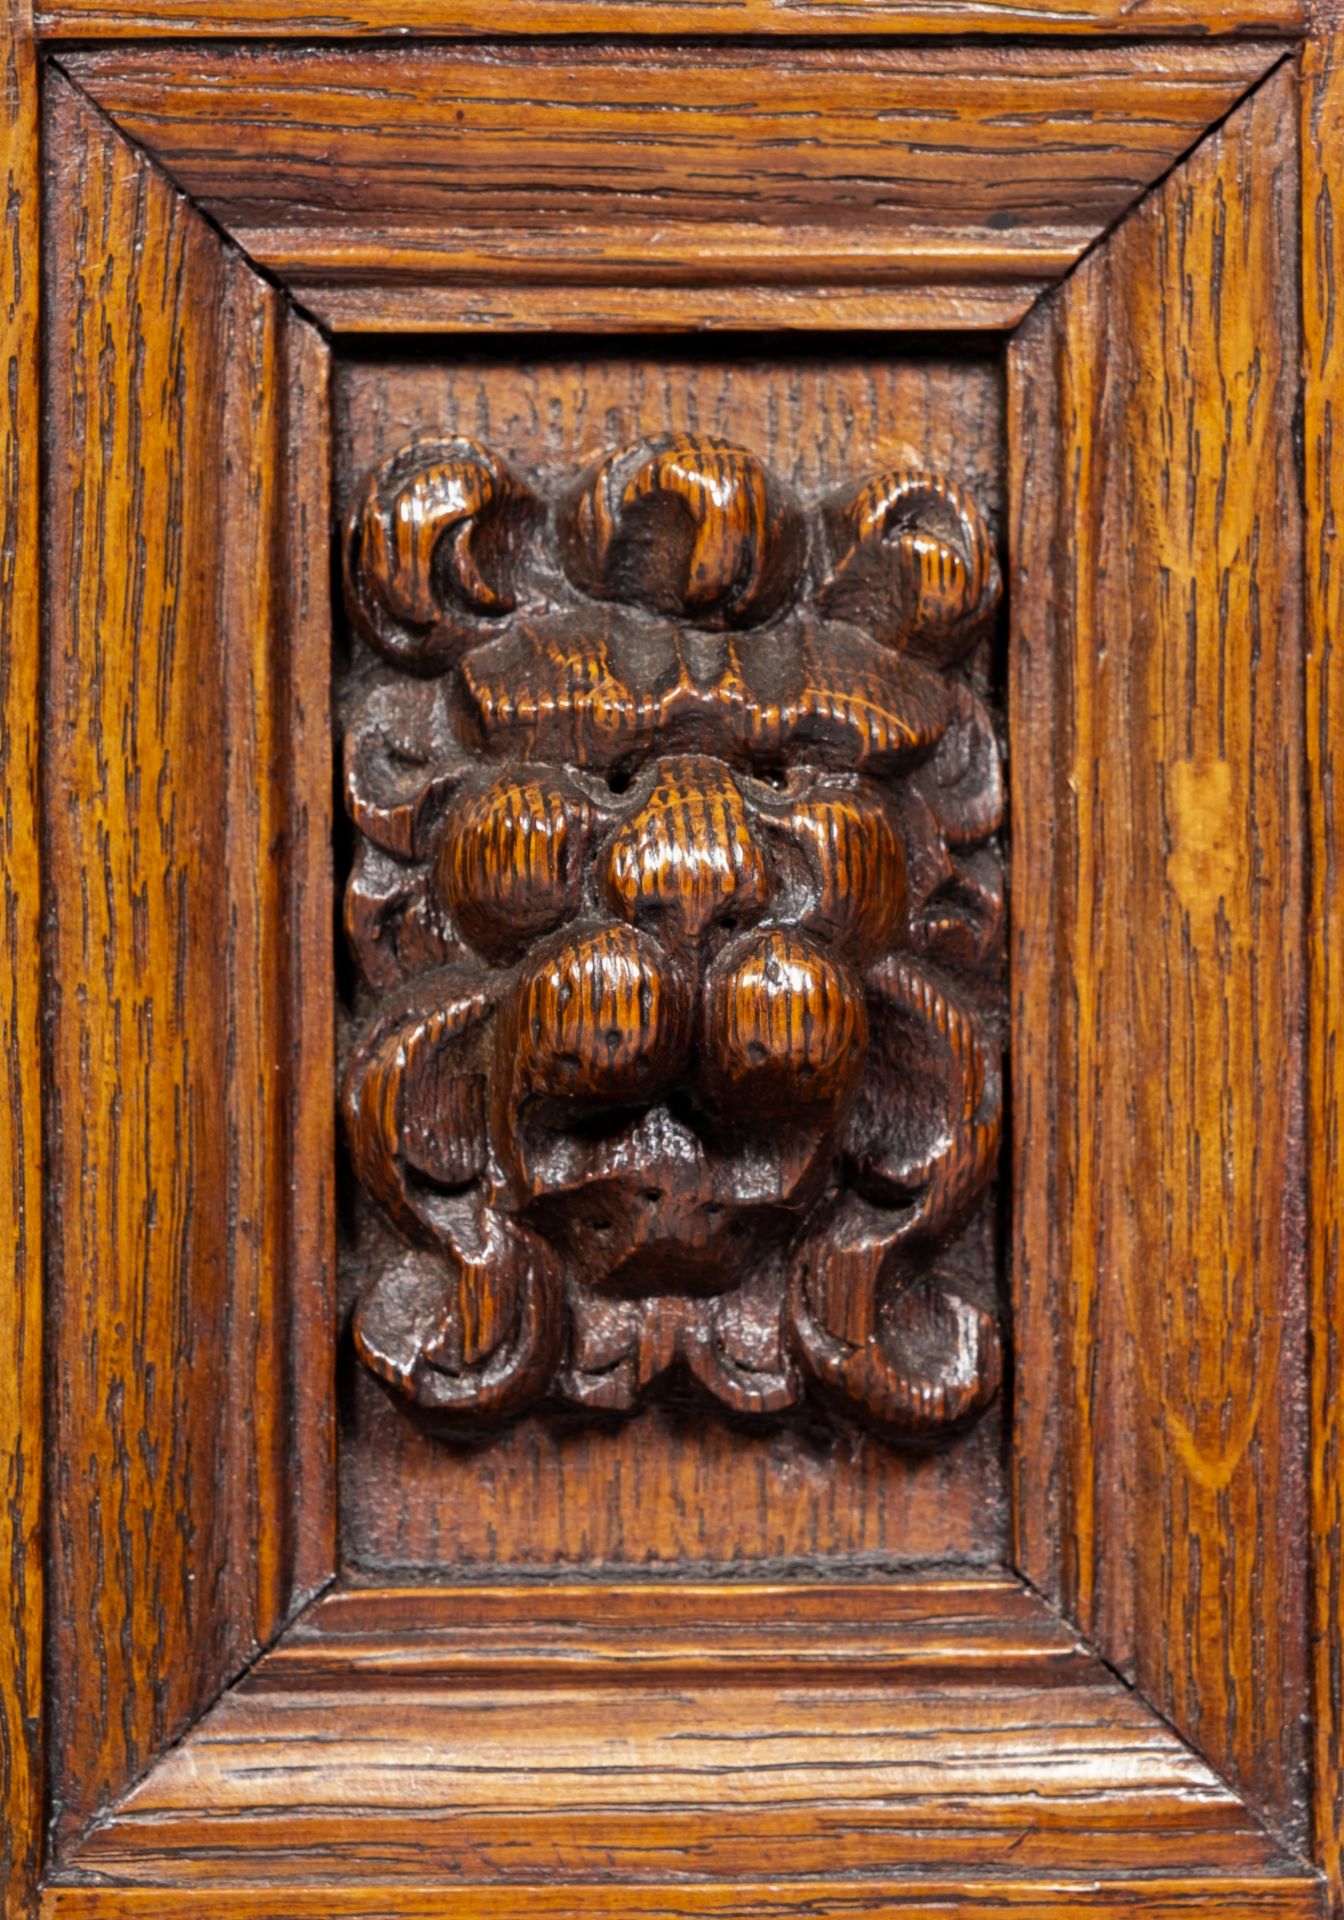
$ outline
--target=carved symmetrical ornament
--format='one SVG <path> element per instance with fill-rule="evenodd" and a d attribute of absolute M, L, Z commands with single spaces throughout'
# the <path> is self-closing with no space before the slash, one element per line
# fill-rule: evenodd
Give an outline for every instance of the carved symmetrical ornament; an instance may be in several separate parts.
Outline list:
<path fill-rule="evenodd" d="M 979 1413 L 997 1391 L 1001 1350 L 994 1315 L 959 1295 L 939 1265 L 994 1174 L 1001 1110 L 998 1052 L 986 1022 L 1000 955 L 1002 778 L 993 726 L 963 664 L 990 624 L 1000 591 L 994 550 L 978 512 L 958 486 L 925 471 L 887 471 L 805 509 L 745 450 L 704 437 L 672 437 L 616 451 L 556 499 L 471 439 L 417 440 L 368 476 L 345 531 L 347 598 L 358 631 L 393 668 L 365 674 L 346 731 L 344 787 L 359 840 L 347 897 L 347 932 L 376 1005 L 350 1056 L 342 1098 L 354 1169 L 405 1245 L 366 1277 L 353 1320 L 359 1355 L 383 1381 L 445 1420 L 504 1417 L 548 1396 L 593 1409 L 628 1410 L 672 1368 L 739 1414 L 775 1414 L 811 1396 L 893 1438 L 928 1439 Z"/>

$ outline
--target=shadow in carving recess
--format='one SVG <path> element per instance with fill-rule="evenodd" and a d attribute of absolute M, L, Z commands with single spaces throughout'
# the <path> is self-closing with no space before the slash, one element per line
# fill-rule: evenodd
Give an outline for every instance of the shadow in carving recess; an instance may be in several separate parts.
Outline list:
<path fill-rule="evenodd" d="M 810 1399 L 899 1441 L 931 1441 L 979 1414 L 998 1390 L 1002 1356 L 995 1318 L 940 1276 L 940 1261 L 992 1179 L 1002 1117 L 996 1030 L 1002 942 L 1001 766 L 992 724 L 964 663 L 991 626 L 1001 584 L 987 529 L 964 492 L 933 473 L 889 470 L 820 503 L 800 504 L 743 448 L 683 435 L 618 450 L 553 499 L 473 440 L 417 439 L 368 476 L 345 529 L 346 598 L 358 631 L 396 670 L 364 685 L 345 737 L 345 795 L 357 842 L 346 902 L 347 935 L 377 1004 L 349 1059 L 342 1100 L 355 1173 L 406 1245 L 367 1281 L 355 1307 L 355 1345 L 370 1370 L 437 1420 L 471 1431 L 549 1396 L 580 1408 L 622 1414 L 670 1372 L 689 1376 L 734 1415 L 775 1416 Z"/>

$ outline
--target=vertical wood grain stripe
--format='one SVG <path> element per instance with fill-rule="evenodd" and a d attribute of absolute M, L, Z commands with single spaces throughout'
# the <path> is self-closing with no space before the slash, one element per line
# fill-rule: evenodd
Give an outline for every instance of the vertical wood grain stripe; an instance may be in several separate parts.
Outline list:
<path fill-rule="evenodd" d="M 290 1303 L 295 1210 L 314 1202 L 292 1156 L 289 593 L 289 323 L 283 304 L 152 166 L 55 73 L 48 92 L 50 443 L 48 533 L 52 578 L 44 785 L 51 910 L 48 1122 L 53 1794 L 62 1843 L 145 1768 L 329 1572 L 330 1519 L 298 1549 L 300 1500 L 330 1508 L 330 1483 L 299 1482 L 295 1436 L 331 1356 L 296 1365 Z M 308 852 L 306 926 L 328 901 Z M 325 529 L 305 527 L 325 562 Z M 325 993 L 310 993 L 320 1036 Z"/>
<path fill-rule="evenodd" d="M 1311 1246 L 1312 1419 L 1314 1848 L 1328 1878 L 1332 1911 L 1344 1913 L 1344 1290 L 1340 1270 L 1341 1231 L 1344 1226 L 1344 1157 L 1341 1140 L 1344 1015 L 1344 867 L 1341 863 L 1337 765 L 1344 714 L 1344 566 L 1337 519 L 1344 507 L 1340 468 L 1344 445 L 1344 212 L 1344 39 L 1323 22 L 1302 53 L 1302 242 L 1306 536 L 1308 837 L 1311 852 L 1308 949 L 1310 1021 L 1308 1115 Z"/>
<path fill-rule="evenodd" d="M 1302 1838 L 1304 1809 L 1306 1405 L 1304 1230 L 1301 521 L 1292 423 L 1298 396 L 1295 80 L 1287 67 L 1272 75 L 1027 323 L 1009 353 L 1013 427 L 1015 884 L 1016 1303 L 1019 1329 L 1019 1563 L 1287 1838 Z"/>
<path fill-rule="evenodd" d="M 40 917 L 38 824 L 40 635 L 38 592 L 40 557 L 38 331 L 39 327 L 37 81 L 30 12 L 23 0 L 10 0 L 0 21 L 3 40 L 4 243 L 0 251 L 0 354 L 4 376 L 0 426 L 3 490 L 0 494 L 0 1049 L 0 1237 L 8 1266 L 0 1292 L 0 1349 L 7 1373 L 0 1404 L 0 1557 L 5 1591 L 0 1623 L 0 1916 L 15 1920 L 30 1912 L 38 1871 L 42 1810 L 40 1715 L 42 1574 L 40 1533 L 42 1390 L 41 1308 Z"/>

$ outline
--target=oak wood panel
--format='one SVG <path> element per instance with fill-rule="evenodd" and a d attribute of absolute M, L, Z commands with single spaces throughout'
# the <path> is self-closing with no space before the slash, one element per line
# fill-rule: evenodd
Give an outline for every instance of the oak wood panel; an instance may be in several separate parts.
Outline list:
<path fill-rule="evenodd" d="M 708 324 L 727 289 L 746 285 L 798 326 L 827 323 L 818 295 L 958 287 L 973 324 L 985 324 L 991 303 L 968 288 L 1005 287 L 1000 316 L 1021 312 L 1021 288 L 1055 279 L 1282 54 L 1273 41 L 1103 51 L 1088 47 L 777 49 L 766 62 L 753 49 L 597 46 L 194 47 L 189 63 L 169 49 L 113 47 L 64 55 L 66 70 L 261 264 L 294 287 L 311 310 L 331 322 L 399 324 L 426 289 L 440 321 L 463 327 L 470 312 L 500 315 L 517 327 L 548 288 L 591 312 L 625 295 L 613 323 L 640 324 L 636 290 L 655 288 L 654 313 L 672 308 L 684 324 Z"/>
<path fill-rule="evenodd" d="M 461 333 L 477 335 L 506 333 L 651 334 L 854 331 L 1009 330 L 1026 315 L 1046 284 L 1041 281 L 962 283 L 929 282 L 921 285 L 782 287 L 741 283 L 730 286 L 583 286 L 464 282 L 459 285 L 313 283 L 298 272 L 286 282 L 293 301 L 325 328 L 340 336 Z"/>
<path fill-rule="evenodd" d="M 1014 665 L 1010 699 L 1014 786 L 1016 1480 L 1019 1565 L 1284 1833 L 1302 1834 L 1305 1679 L 1303 1080 L 1302 634 L 1299 495 L 1292 426 L 1298 396 L 1293 75 L 1270 78 L 1023 328 L 1010 353 Z"/>
<path fill-rule="evenodd" d="M 38 80 L 29 6 L 12 0 L 0 15 L 0 63 L 3 79 L 0 173 L 4 183 L 4 244 L 0 251 L 0 361 L 6 376 L 0 414 L 0 891 L 0 1236 L 6 1263 L 0 1294 L 0 1349 L 7 1370 L 0 1408 L 0 1558 L 7 1584 L 0 1629 L 0 1916 L 20 1920 L 32 1910 L 40 1859 L 43 1816 L 42 1657 L 43 1570 L 41 1548 L 42 1455 L 41 926 L 39 819 L 41 501 L 40 497 Z"/>
<path fill-rule="evenodd" d="M 1297 32 L 1308 11 L 1300 0 L 1138 0 L 963 0 L 496 0 L 488 8 L 473 0 L 400 0 L 398 4 L 335 6 L 328 0 L 256 0 L 232 6 L 214 0 L 55 0 L 38 14 L 42 33 L 80 39 L 218 32 L 233 37 L 422 34 L 430 36 L 489 36 L 514 34 L 745 35 L 997 34 L 1195 36 Z"/>
<path fill-rule="evenodd" d="M 995 1681 L 1093 1677 L 1096 1663 L 1074 1633 L 1015 1579 L 947 1578 L 862 1586 L 641 1584 L 337 1590 L 309 1609 L 245 1684 L 253 1688 L 284 1691 L 347 1684 L 356 1677 L 386 1687 L 479 1683 L 482 1668 L 505 1685 L 565 1685 L 580 1680 L 611 1684 L 633 1675 L 675 1685 L 688 1681 L 815 1684 L 829 1679 L 879 1679 L 983 1670 Z"/>
<path fill-rule="evenodd" d="M 330 1571 L 331 1487 L 288 1427 L 314 1415 L 331 1368 L 330 1304 L 305 1345 L 289 1325 L 291 1207 L 310 1207 L 330 1165 L 329 1124 L 308 1142 L 290 1134 L 288 1100 L 313 1097 L 329 1113 L 331 1022 L 324 964 L 303 1009 L 319 1084 L 286 1086 L 306 1055 L 290 1046 L 291 910 L 310 956 L 329 939 L 330 886 L 296 903 L 288 833 L 291 747 L 310 756 L 299 783 L 329 780 L 324 706 L 296 738 L 292 684 L 325 660 L 329 621 L 320 593 L 306 609 L 289 587 L 291 517 L 324 527 L 322 483 L 283 450 L 289 410 L 321 410 L 320 343 L 148 163 L 57 75 L 49 90 L 48 304 L 50 604 L 43 792 L 50 881 L 50 1043 L 47 1117 L 50 1536 L 53 1814 L 62 1840 L 147 1766 Z M 326 799 L 307 831 L 326 856 Z M 309 1171 L 294 1156 L 306 1143 L 323 1156 Z"/>
<path fill-rule="evenodd" d="M 1337 205 L 1344 154 L 1344 40 L 1336 26 L 1323 19 L 1303 50 L 1301 228 L 1304 348 L 1305 585 L 1308 642 L 1305 723 L 1310 880 L 1307 948 L 1309 1031 L 1307 1118 L 1310 1242 L 1313 1591 L 1313 1849 L 1329 1880 L 1332 1911 L 1344 1911 L 1344 1279 L 1340 1267 L 1344 1214 L 1344 876 L 1340 843 L 1341 772 L 1338 743 L 1344 716 L 1344 560 L 1338 519 L 1344 507 L 1338 435 L 1344 434 L 1344 312 L 1339 305 L 1344 269 L 1344 207 Z"/>
<path fill-rule="evenodd" d="M 278 842 L 258 853 L 267 861 L 283 850 L 285 893 L 278 905 L 282 932 L 279 972 L 286 1018 L 280 1053 L 285 1103 L 281 1126 L 288 1176 L 282 1288 L 271 1279 L 288 1343 L 280 1401 L 286 1419 L 276 1498 L 289 1529 L 291 1599 L 312 1594 L 331 1577 L 337 1560 L 336 1265 L 337 1154 L 334 1101 L 337 992 L 333 960 L 334 897 L 331 670 L 334 616 L 328 541 L 332 518 L 332 368 L 329 347 L 316 330 L 289 311 L 286 318 L 280 456 L 284 490 L 278 532 L 284 594 L 268 638 L 280 656 L 280 729 L 277 749 L 284 772 L 284 809 Z"/>
<path fill-rule="evenodd" d="M 946 1874 L 945 1897 L 956 1899 L 963 1875 L 1005 1870 L 1008 1883 L 1075 1876 L 1081 1891 L 1110 1874 L 1260 1875 L 1292 1869 L 1238 1801 L 1136 1696 L 1081 1650 L 1024 1678 L 1021 1644 L 1071 1640 L 1040 1601 L 988 1582 L 978 1605 L 969 1582 L 894 1591 L 873 1585 L 727 1593 L 714 1605 L 663 1589 L 678 1648 L 676 1686 L 597 1662 L 584 1685 L 557 1678 L 520 1686 L 510 1632 L 485 1631 L 472 1677 L 422 1671 L 413 1685 L 388 1689 L 384 1676 L 350 1667 L 318 1689 L 297 1679 L 287 1643 L 262 1661 L 83 1843 L 71 1872 L 115 1884 L 209 1887 L 224 1874 L 234 1888 L 326 1878 L 335 1886 L 514 1887 L 524 1901 L 549 1882 L 649 1887 L 672 1880 L 686 1893 L 757 1876 L 765 1858 L 775 1881 L 836 1876 L 861 1900 L 865 1882 L 896 1896 L 902 1875 Z M 782 1684 L 766 1649 L 796 1641 L 799 1614 L 851 1641 L 875 1618 L 883 1653 L 865 1673 L 844 1661 Z M 436 1597 L 435 1608 L 525 1615 L 536 1594 Z M 727 1671 L 721 1637 L 738 1619 L 754 1643 L 757 1684 Z M 388 1636 L 414 1661 L 418 1630 L 394 1601 Z M 649 1616 L 662 1594 L 613 1596 L 615 1617 Z M 571 1599 L 605 1645 L 604 1593 Z M 386 1603 L 371 1593 L 340 1601 L 378 1619 Z M 901 1646 L 919 1656 L 901 1672 Z"/>
<path fill-rule="evenodd" d="M 511 1566 L 763 1566 L 827 1561 L 846 1566 L 951 1560 L 1001 1563 L 1008 1545 L 999 1408 L 946 1453 L 904 1457 L 871 1438 L 785 1430 L 752 1440 L 696 1408 L 656 1407 L 615 1430 L 524 1419 L 485 1447 L 448 1445 L 418 1427 L 347 1357 L 341 1453 L 343 1557 L 376 1579 L 398 1569 L 468 1571 Z M 520 468 L 572 477 L 591 456 L 641 436 L 686 431 L 720 435 L 752 449 L 781 480 L 808 494 L 897 458 L 941 466 L 969 487 L 993 527 L 999 524 L 1003 500 L 1001 366 L 983 351 L 898 354 L 877 344 L 832 339 L 786 355 L 751 349 L 649 355 L 637 343 L 576 358 L 564 346 L 531 344 L 527 354 L 396 357 L 367 349 L 337 361 L 335 423 L 340 511 L 346 512 L 366 472 L 420 428 L 481 438 Z M 355 1242 L 344 1253 L 343 1301 L 348 1305 L 369 1271 Z M 988 1261 L 980 1241 L 970 1258 Z"/>
<path fill-rule="evenodd" d="M 42 1898 L 43 1920 L 230 1920 L 518 1920 L 587 1920 L 587 1915 L 620 1916 L 622 1920 L 742 1920 L 814 1920 L 818 1913 L 849 1920 L 999 1920 L 1076 1920 L 1079 1915 L 1109 1916 L 1111 1920 L 1317 1920 L 1321 1910 L 1318 1885 L 1308 1879 L 1271 1874 L 1211 1876 L 1199 1880 L 1159 1874 L 1090 1882 L 1031 1877 L 1019 1881 L 964 1875 L 954 1885 L 912 1876 L 872 1890 L 848 1878 L 778 1882 L 736 1882 L 728 1886 L 646 1888 L 601 1882 L 565 1887 L 474 1887 L 453 1891 L 377 1886 L 367 1890 L 311 1885 L 268 1888 L 178 1889 L 49 1887 Z"/>

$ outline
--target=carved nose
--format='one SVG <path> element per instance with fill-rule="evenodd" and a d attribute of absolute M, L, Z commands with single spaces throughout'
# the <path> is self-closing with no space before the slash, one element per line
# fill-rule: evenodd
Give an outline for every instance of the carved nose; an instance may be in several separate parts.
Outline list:
<path fill-rule="evenodd" d="M 626 920 L 655 929 L 671 944 L 695 943 L 713 925 L 750 925 L 762 915 L 770 898 L 770 882 L 762 851 L 752 833 L 738 787 L 721 763 L 702 756 L 679 756 L 658 762 L 653 786 L 638 811 L 622 824 L 608 848 L 603 876 L 606 893 L 614 910 Z"/>

